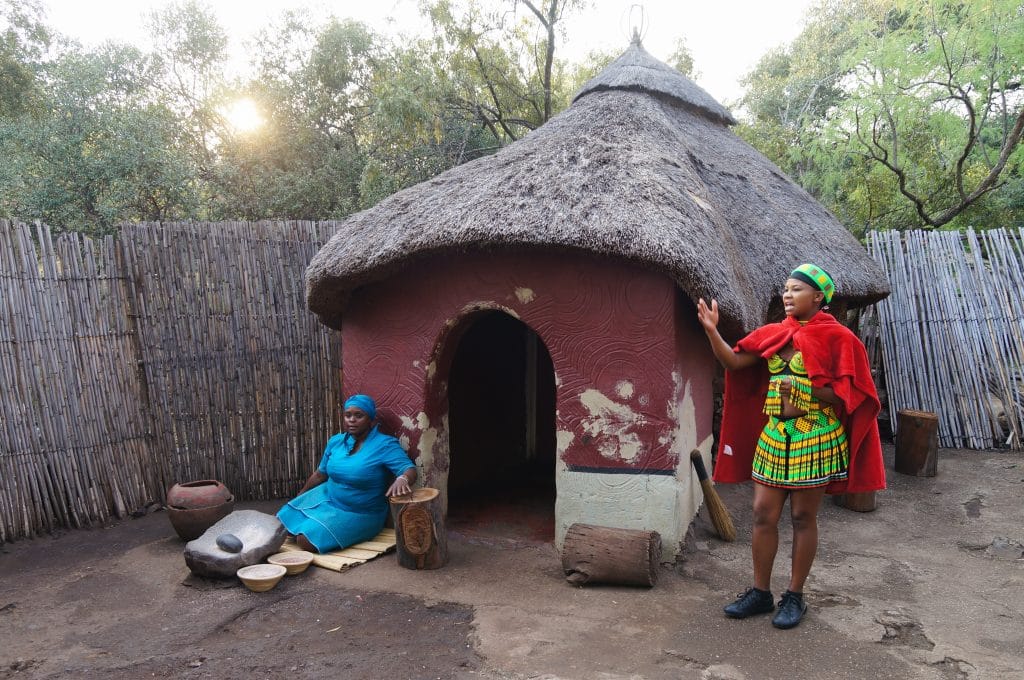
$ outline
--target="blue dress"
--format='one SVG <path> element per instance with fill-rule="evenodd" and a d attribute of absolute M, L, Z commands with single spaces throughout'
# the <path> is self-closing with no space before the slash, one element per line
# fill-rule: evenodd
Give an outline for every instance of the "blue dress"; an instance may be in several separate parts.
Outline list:
<path fill-rule="evenodd" d="M 282 507 L 277 515 L 290 534 L 303 534 L 321 554 L 373 538 L 383 528 L 388 512 L 388 504 L 385 493 L 393 478 L 414 466 L 395 438 L 380 432 L 373 426 L 356 453 L 350 454 L 355 439 L 346 433 L 339 433 L 328 440 L 318 471 L 327 475 L 326 481 L 300 495 Z"/>

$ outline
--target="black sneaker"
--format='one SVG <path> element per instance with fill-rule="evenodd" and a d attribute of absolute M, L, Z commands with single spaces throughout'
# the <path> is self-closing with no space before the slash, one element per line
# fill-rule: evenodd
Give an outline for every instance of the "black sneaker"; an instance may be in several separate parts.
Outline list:
<path fill-rule="evenodd" d="M 803 599 L 803 593 L 796 593 L 786 590 L 779 603 L 779 609 L 772 621 L 772 625 L 781 629 L 789 629 L 798 625 L 807 609 L 807 606 Z"/>
<path fill-rule="evenodd" d="M 736 600 L 724 608 L 725 614 L 732 618 L 745 618 L 749 616 L 771 612 L 775 607 L 772 592 L 755 588 L 750 588 L 740 594 Z"/>

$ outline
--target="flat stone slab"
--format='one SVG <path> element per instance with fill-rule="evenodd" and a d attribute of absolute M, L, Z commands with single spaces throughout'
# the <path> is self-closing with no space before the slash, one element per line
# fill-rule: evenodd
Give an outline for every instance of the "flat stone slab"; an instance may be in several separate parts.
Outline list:
<path fill-rule="evenodd" d="M 193 573 L 200 576 L 218 578 L 234 577 L 238 568 L 260 563 L 269 555 L 278 552 L 287 535 L 287 531 L 276 516 L 253 510 L 239 510 L 231 513 L 212 526 L 198 538 L 187 543 L 184 550 L 185 563 Z M 238 552 L 228 552 L 218 545 L 217 538 L 224 534 L 231 534 L 241 541 L 242 549 Z"/>

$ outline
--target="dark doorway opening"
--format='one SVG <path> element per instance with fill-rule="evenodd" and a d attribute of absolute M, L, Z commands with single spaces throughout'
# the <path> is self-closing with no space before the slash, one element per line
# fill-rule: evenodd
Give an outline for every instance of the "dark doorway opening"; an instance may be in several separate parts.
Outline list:
<path fill-rule="evenodd" d="M 466 534 L 516 540 L 552 541 L 554 536 L 555 471 L 556 442 L 555 421 L 555 380 L 551 358 L 541 339 L 526 325 L 503 312 L 487 312 L 477 317 L 459 340 L 448 383 L 450 454 L 448 482 L 448 529 Z"/>

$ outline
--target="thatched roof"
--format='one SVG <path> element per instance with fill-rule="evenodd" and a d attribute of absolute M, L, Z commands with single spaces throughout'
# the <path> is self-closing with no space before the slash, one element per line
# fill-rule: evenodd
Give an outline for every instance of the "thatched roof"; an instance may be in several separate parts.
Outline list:
<path fill-rule="evenodd" d="M 359 286 L 385 278 L 416 259 L 433 254 L 452 254 L 473 250 L 565 249 L 626 260 L 670 276 L 691 299 L 716 297 L 721 305 L 723 332 L 749 330 L 763 323 L 791 267 L 810 260 L 829 270 L 837 281 L 837 295 L 853 306 L 868 304 L 889 294 L 885 276 L 861 246 L 832 215 L 763 156 L 728 130 L 729 113 L 693 82 L 653 58 L 636 44 L 581 89 L 572 106 L 532 133 L 491 156 L 469 162 L 403 191 L 348 219 L 311 262 L 306 274 L 308 306 L 328 325 L 338 329 L 350 293 Z"/>
<path fill-rule="evenodd" d="M 669 66 L 655 59 L 643 49 L 638 41 L 634 41 L 629 48 L 605 69 L 585 84 L 574 98 L 574 102 L 589 93 L 610 90 L 624 90 L 645 94 L 664 95 L 713 119 L 731 125 L 737 122 L 728 110 L 690 79 Z"/>

